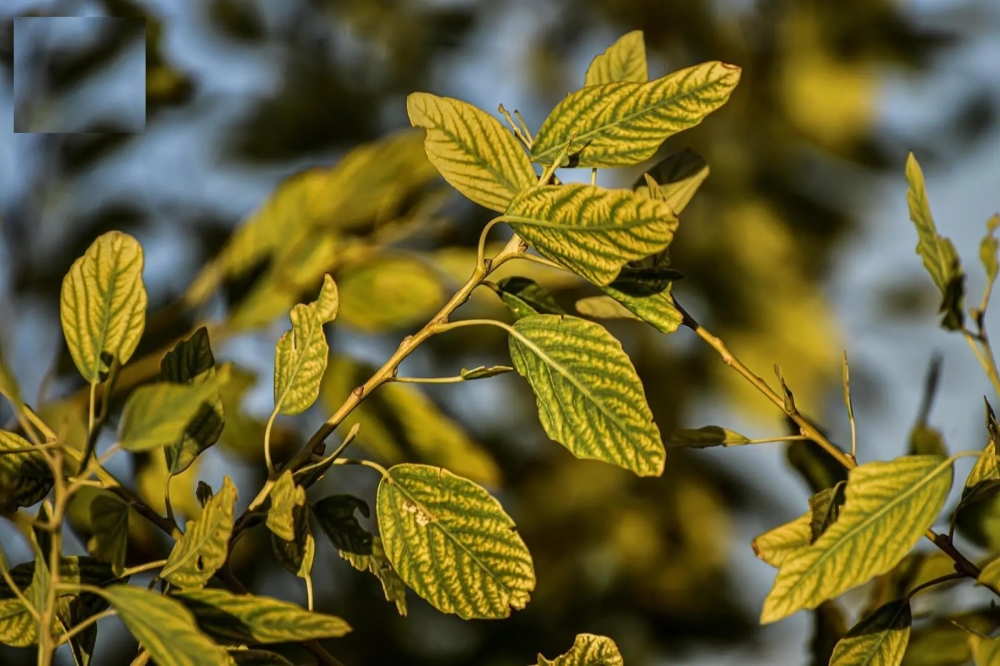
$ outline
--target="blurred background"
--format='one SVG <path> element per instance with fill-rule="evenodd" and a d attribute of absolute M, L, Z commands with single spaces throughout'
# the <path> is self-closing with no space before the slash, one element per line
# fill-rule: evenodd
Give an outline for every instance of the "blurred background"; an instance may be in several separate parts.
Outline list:
<path fill-rule="evenodd" d="M 98 235 L 114 228 L 135 235 L 145 247 L 150 316 L 133 381 L 157 362 L 156 352 L 204 321 L 223 322 L 213 344 L 217 357 L 242 369 L 226 401 L 227 423 L 221 442 L 171 485 L 176 511 L 197 516 L 196 479 L 218 488 L 225 473 L 237 480 L 243 508 L 263 481 L 261 424 L 272 408 L 273 349 L 293 303 L 313 298 L 325 271 L 340 283 L 343 310 L 331 333 L 332 360 L 320 403 L 303 417 L 278 423 L 279 456 L 289 456 L 355 385 L 370 363 L 382 364 L 404 335 L 420 326 L 471 271 L 478 234 L 491 216 L 442 184 L 422 156 L 420 133 L 406 132 L 405 96 L 413 90 L 458 97 L 488 110 L 518 109 L 533 132 L 563 95 L 581 86 L 589 60 L 630 29 L 644 30 L 652 77 L 715 58 L 741 65 L 744 77 L 729 103 L 698 127 L 668 140 L 661 154 L 692 148 L 706 158 L 712 173 L 685 212 L 670 255 L 685 277 L 673 290 L 680 302 L 757 373 L 769 379 L 777 362 L 800 405 L 844 447 L 850 442 L 840 383 L 842 349 L 849 354 L 861 462 L 906 454 L 933 352 L 942 353 L 940 388 L 929 418 L 953 452 L 985 446 L 982 399 L 993 391 L 964 341 L 937 328 L 937 296 L 914 251 L 916 236 L 906 208 L 905 157 L 913 149 L 924 167 L 939 231 L 952 238 L 969 273 L 967 302 L 976 303 L 984 283 L 977 250 L 988 217 L 1000 208 L 1000 4 L 980 0 L 716 0 L 701 3 L 619 0 L 107 0 L 88 2 L 4 1 L 0 20 L 0 344 L 23 389 L 54 422 L 83 427 L 78 378 L 60 337 L 57 295 L 65 271 Z M 756 618 L 775 573 L 750 550 L 751 538 L 806 511 L 808 498 L 825 481 L 809 448 L 782 444 L 670 453 L 663 478 L 642 480 L 608 465 L 575 459 L 541 432 L 530 388 L 515 375 L 453 387 L 388 386 L 363 405 L 358 450 L 385 462 L 409 460 L 441 464 L 489 486 L 513 516 L 535 560 L 538 585 L 529 606 L 506 620 L 465 622 L 436 612 L 410 592 L 407 618 L 384 598 L 376 577 L 354 570 L 318 532 L 317 609 L 345 616 L 355 632 L 327 647 L 346 664 L 525 664 L 566 651 L 579 631 L 614 637 L 629 664 L 826 664 L 834 641 L 856 618 L 864 593 L 761 629 Z M 777 411 L 685 328 L 670 337 L 635 322 L 610 322 L 637 367 L 661 432 L 716 423 L 758 438 L 788 433 Z M 145 130 L 135 134 L 126 91 L 110 74 L 134 43 L 114 33 L 81 42 L 42 63 L 15 53 L 14 16 L 113 16 L 145 19 Z M 90 114 L 89 134 L 14 134 L 15 91 L 32 76 L 54 81 Z M 409 376 L 453 376 L 460 368 L 508 362 L 505 337 L 491 330 L 460 329 L 426 344 L 402 369 Z M 256 592 L 305 602 L 304 585 L 277 565 L 262 529 L 233 554 L 234 573 Z M 111 467 L 161 510 L 166 468 L 161 456 L 117 456 Z M 96 664 L 128 664 L 136 652 L 133 641 L 113 618 L 101 622 Z M 353 467 L 329 473 L 310 497 L 349 492 L 372 501 L 377 479 Z M 570 311 L 575 299 L 593 293 L 576 281 L 529 264 L 504 270 L 536 278 Z M 166 557 L 166 540 L 136 517 L 130 547 L 136 561 Z M 1000 540 L 999 509 L 963 547 L 980 556 Z M 916 609 L 975 606 L 985 598 L 967 584 Z M 486 290 L 459 312 L 463 316 L 509 316 Z M 29 559 L 30 550 L 5 521 L 0 540 L 12 563 Z M 600 172 L 600 184 L 627 188 L 643 173 L 641 168 Z M 33 663 L 33 652 L 0 647 L 0 664 Z M 87 521 L 78 520 L 68 547 L 83 554 Z M 562 171 L 563 180 L 587 180 L 589 172 Z M 962 460 L 956 473 L 959 488 L 971 461 Z"/>

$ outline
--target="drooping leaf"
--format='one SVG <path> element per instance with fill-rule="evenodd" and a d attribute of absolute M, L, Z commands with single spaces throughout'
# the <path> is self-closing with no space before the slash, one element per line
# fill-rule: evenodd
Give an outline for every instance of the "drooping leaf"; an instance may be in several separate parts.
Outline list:
<path fill-rule="evenodd" d="M 942 299 L 939 312 L 943 315 L 942 326 L 950 330 L 960 329 L 964 321 L 963 303 L 965 275 L 962 270 L 959 257 L 952 243 L 949 239 L 938 234 L 929 206 L 923 173 L 914 155 L 910 152 L 906 165 L 906 176 L 909 184 L 908 201 L 911 219 L 916 227 L 918 235 L 918 244 L 916 250 L 923 260 L 924 265 L 941 294 Z"/>
<path fill-rule="evenodd" d="M 310 523 L 310 511 L 307 503 L 292 508 L 292 538 L 287 540 L 272 532 L 271 537 L 272 551 L 283 568 L 301 578 L 310 579 L 315 557 L 315 542 Z"/>
<path fill-rule="evenodd" d="M 619 82 L 586 87 L 565 97 L 549 115 L 535 137 L 531 152 L 533 161 L 550 163 L 565 151 L 570 157 L 572 166 L 589 167 L 609 167 L 633 165 L 651 157 L 665 139 L 674 134 L 699 124 L 704 117 L 724 104 L 740 79 L 740 67 L 719 62 L 709 62 L 682 70 L 647 83 Z"/>
<path fill-rule="evenodd" d="M 278 478 L 269 495 L 271 504 L 267 514 L 266 523 L 269 530 L 282 539 L 291 540 L 295 537 L 293 508 L 304 505 L 306 500 L 305 491 L 301 486 L 295 484 L 291 470 L 285 470 Z"/>
<path fill-rule="evenodd" d="M 836 521 L 807 549 L 796 551 L 781 566 L 773 587 L 764 604 L 761 621 L 765 624 L 777 621 L 803 608 L 814 608 L 824 600 L 832 598 L 889 570 L 899 562 L 933 523 L 944 504 L 952 481 L 951 462 L 937 456 L 905 456 L 889 462 L 873 462 L 852 469 L 848 479 L 845 502 Z"/>
<path fill-rule="evenodd" d="M 403 581 L 440 611 L 459 615 L 462 619 L 507 617 L 512 609 L 523 609 L 535 585 L 535 578 L 531 557 L 512 520 L 497 501 L 479 486 L 444 469 L 425 465 L 401 464 L 391 468 L 380 483 L 377 495 L 377 515 L 387 556 Z"/>
<path fill-rule="evenodd" d="M 199 455 L 218 441 L 224 426 L 224 407 L 220 396 L 216 395 L 214 400 L 208 400 L 202 403 L 186 426 L 180 438 L 164 447 L 168 470 L 174 475 L 185 471 Z M 158 380 L 166 382 L 191 385 L 211 382 L 216 375 L 215 362 L 206 327 L 201 327 L 189 338 L 178 343 L 162 360 Z"/>
<path fill-rule="evenodd" d="M 102 494 L 95 497 L 90 505 L 91 519 L 93 534 L 87 543 L 87 549 L 95 558 L 109 563 L 114 573 L 119 576 L 124 568 L 127 553 L 129 506 L 112 494 Z"/>
<path fill-rule="evenodd" d="M 538 178 L 527 155 L 513 134 L 505 128 L 496 118 L 468 103 L 455 99 L 418 92 L 407 96 L 407 111 L 412 126 L 426 128 L 425 149 L 429 160 L 452 186 L 471 200 L 487 208 L 501 212 L 505 209 L 511 198 L 521 191 L 536 185 Z"/>
<path fill-rule="evenodd" d="M 988 443 L 967 477 L 960 502 L 955 510 L 955 522 L 960 532 L 974 543 L 993 551 L 997 541 L 996 509 L 1000 492 L 1000 471 L 996 457 L 997 447 L 1000 442 L 1000 431 L 992 408 L 988 401 L 984 399 L 986 414 L 986 429 L 988 436 Z"/>
<path fill-rule="evenodd" d="M 678 272 L 658 266 L 635 266 L 630 264 L 623 267 L 617 278 L 610 284 L 600 287 L 603 292 L 615 300 L 631 313 L 650 324 L 662 332 L 668 334 L 675 332 L 683 322 L 683 315 L 674 303 L 671 292 L 673 282 L 681 277 Z"/>
<path fill-rule="evenodd" d="M 13 374 L 6 365 L 3 358 L 2 346 L 0 346 L 0 394 L 6 397 L 14 407 L 14 409 L 19 411 L 23 408 L 23 403 L 19 386 Z"/>
<path fill-rule="evenodd" d="M 225 475 L 220 491 L 207 501 L 198 519 L 188 521 L 184 534 L 179 538 L 171 551 L 166 563 L 159 576 L 178 588 L 202 588 L 225 561 L 228 554 L 229 540 L 233 529 L 234 509 L 238 494 L 235 486 L 229 477 Z"/>
<path fill-rule="evenodd" d="M 595 319 L 623 319 L 642 320 L 610 296 L 592 296 L 577 300 L 575 304 L 575 309 L 580 314 Z"/>
<path fill-rule="evenodd" d="M 90 384 L 98 383 L 105 376 L 114 360 L 124 364 L 130 359 L 144 330 L 147 296 L 142 280 L 143 250 L 135 238 L 114 230 L 97 238 L 83 256 L 76 260 L 63 280 L 61 293 L 60 312 L 63 332 L 71 355 L 83 378 Z"/>
<path fill-rule="evenodd" d="M 266 644 L 302 641 L 343 636 L 351 631 L 351 627 L 341 618 L 316 612 L 310 612 L 294 604 L 263 596 L 249 595 L 238 595 L 219 589 L 200 589 L 176 592 L 171 596 L 178 601 L 192 614 L 201 631 L 216 640 L 226 644 Z"/>
<path fill-rule="evenodd" d="M 693 448 L 703 448 L 715 446 L 737 446 L 746 444 L 751 441 L 743 435 L 719 426 L 710 425 L 694 429 L 677 429 L 672 432 L 666 444 L 668 449 L 688 447 Z"/>
<path fill-rule="evenodd" d="M 912 620 L 909 601 L 904 599 L 887 603 L 852 628 L 837 645 L 830 662 L 831 666 L 898 666 L 902 663 L 909 638 Z"/>
<path fill-rule="evenodd" d="M 664 200 L 678 216 L 684 210 L 700 186 L 708 177 L 710 170 L 703 157 L 688 148 L 680 152 L 671 154 L 648 170 L 633 186 L 635 192 Z"/>
<path fill-rule="evenodd" d="M 505 214 L 505 221 L 530 245 L 541 254 L 600 286 L 613 282 L 627 262 L 649 256 L 665 249 L 671 242 L 678 224 L 675 214 L 664 202 L 643 198 L 629 190 L 611 190 L 585 184 L 568 184 L 557 186 L 542 186 L 523 192 L 513 199 Z"/>
<path fill-rule="evenodd" d="M 213 403 L 218 396 L 220 387 L 229 379 L 228 365 L 200 383 L 180 384 L 161 382 L 140 387 L 131 393 L 124 406 L 119 429 L 119 443 L 126 451 L 142 451 L 175 444 L 183 440 L 189 425 L 206 402 Z"/>
<path fill-rule="evenodd" d="M 811 520 L 810 526 L 811 532 L 810 543 L 814 543 L 838 518 L 842 507 L 845 501 L 846 482 L 839 482 L 834 487 L 822 490 L 811 497 L 809 501 Z"/>
<path fill-rule="evenodd" d="M 471 369 L 467 369 L 463 368 L 460 372 L 460 376 L 467 381 L 488 378 L 514 371 L 512 367 L 508 366 L 497 365 L 493 366 L 481 366 Z"/>
<path fill-rule="evenodd" d="M 395 603 L 398 613 L 403 616 L 407 616 L 406 586 L 393 567 L 386 554 L 380 537 L 374 536 L 371 545 L 372 549 L 371 554 L 357 554 L 344 551 L 340 551 L 340 555 L 359 571 L 370 571 L 381 582 L 386 600 Z"/>
<path fill-rule="evenodd" d="M 625 34 L 603 52 L 594 58 L 588 68 L 585 78 L 585 86 L 624 81 L 629 81 L 637 83 L 646 83 L 648 79 L 647 63 L 643 31 L 636 30 Z"/>
<path fill-rule="evenodd" d="M 535 314 L 564 314 L 565 312 L 556 302 L 550 293 L 531 279 L 519 276 L 511 276 L 496 282 L 496 289 L 498 294 L 514 315 L 518 319 Z"/>
<path fill-rule="evenodd" d="M 30 506 L 42 500 L 48 493 L 54 482 L 52 472 L 40 451 L 33 451 L 31 443 L 16 434 L 0 430 L 0 510 L 11 510 L 24 506 Z"/>
<path fill-rule="evenodd" d="M 360 511 L 366 518 L 370 511 L 367 504 L 362 500 L 351 495 L 334 495 L 325 498 L 314 504 L 312 513 L 316 518 L 321 528 L 336 548 L 342 552 L 369 556 L 372 552 L 372 535 L 359 524 L 354 511 Z"/>
<path fill-rule="evenodd" d="M 309 305 L 297 304 L 290 313 L 292 329 L 283 334 L 275 348 L 274 397 L 275 409 L 286 415 L 300 414 L 310 407 L 319 395 L 320 383 L 326 368 L 329 348 L 322 326 L 329 321 L 325 316 L 337 316 L 337 307 L 333 302 L 337 289 L 330 277 L 326 276 L 319 298 Z"/>
<path fill-rule="evenodd" d="M 601 460 L 621 466 L 641 476 L 654 476 L 662 473 L 666 453 L 636 371 L 618 341 L 598 324 L 573 317 L 552 315 L 536 315 L 516 321 L 509 343 L 513 365 L 532 387 L 536 395 L 540 420 L 548 436 L 564 445 L 577 457 Z"/>
<path fill-rule="evenodd" d="M 408 257 L 388 256 L 369 260 L 345 270 L 340 276 L 340 318 L 343 323 L 364 332 L 379 332 L 398 329 L 426 322 L 444 302 L 444 294 L 437 275 L 424 263 Z"/>
<path fill-rule="evenodd" d="M 755 538 L 752 542 L 752 547 L 756 556 L 773 567 L 778 568 L 796 552 L 809 547 L 811 536 L 811 513 L 807 512 L 794 520 L 779 526 Z"/>
<path fill-rule="evenodd" d="M 539 654 L 537 666 L 624 666 L 624 661 L 615 642 L 608 637 L 591 634 L 578 634 L 575 639 L 573 645 L 567 653 L 550 660 Z"/>
<path fill-rule="evenodd" d="M 104 590 L 104 596 L 116 610 L 120 619 L 138 641 L 140 645 L 148 651 L 158 666 L 196 666 L 208 663 L 226 664 L 228 659 L 225 651 L 198 630 L 193 614 L 176 600 L 136 586 L 114 585 Z"/>

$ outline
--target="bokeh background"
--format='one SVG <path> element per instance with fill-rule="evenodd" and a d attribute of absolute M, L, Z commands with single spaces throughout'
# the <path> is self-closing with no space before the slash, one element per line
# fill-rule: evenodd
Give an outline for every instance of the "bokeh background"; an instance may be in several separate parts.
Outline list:
<path fill-rule="evenodd" d="M 130 38 L 99 38 L 41 65 L 17 60 L 12 21 L 0 22 L 0 340 L 27 396 L 44 396 L 49 417 L 79 424 L 78 381 L 59 334 L 58 293 L 63 274 L 96 236 L 114 228 L 133 234 L 144 244 L 151 313 L 144 357 L 204 321 L 231 322 L 215 353 L 246 370 L 228 403 L 224 439 L 171 488 L 179 514 L 196 516 L 195 479 L 236 478 L 244 507 L 262 481 L 261 422 L 271 410 L 273 348 L 292 303 L 311 298 L 325 269 L 354 294 L 331 333 L 334 360 L 321 403 L 299 420 L 279 421 L 280 452 L 294 451 L 370 363 L 380 363 L 468 272 L 487 212 L 464 201 L 429 173 L 417 142 L 406 137 L 353 154 L 362 176 L 326 170 L 349 151 L 407 126 L 404 96 L 414 90 L 459 97 L 486 109 L 518 109 L 534 131 L 563 95 L 581 86 L 588 61 L 627 30 L 644 29 L 652 77 L 713 58 L 740 64 L 744 77 L 728 105 L 694 129 L 667 141 L 662 154 L 691 147 L 707 159 L 712 173 L 684 214 L 671 258 L 686 278 L 674 288 L 680 302 L 760 375 L 778 362 L 801 407 L 843 445 L 850 441 L 840 383 L 841 350 L 849 353 L 861 461 L 905 454 L 932 353 L 943 354 L 940 388 L 930 417 L 953 451 L 983 448 L 982 396 L 995 397 L 965 342 L 936 328 L 934 287 L 922 270 L 906 208 L 905 157 L 913 149 L 924 166 L 940 231 L 953 239 L 968 268 L 969 302 L 977 302 L 983 281 L 976 255 L 987 217 L 1000 208 L 1000 4 L 983 0 L 719 0 L 683 4 L 654 0 L 129 0 L 63 2 L 5 0 L 0 15 L 145 17 L 146 131 L 132 134 L 122 87 L 107 72 L 129 60 Z M 863 596 L 761 629 L 755 619 L 775 573 L 751 553 L 751 537 L 804 512 L 811 489 L 791 467 L 786 444 L 670 453 L 664 478 L 643 480 L 601 463 L 579 461 L 543 436 L 529 387 L 515 375 L 433 390 L 387 392 L 365 407 L 359 451 L 384 460 L 423 460 L 447 465 L 489 484 L 516 521 L 535 559 L 539 585 L 528 608 L 501 622 L 463 622 L 433 610 L 411 593 L 408 618 L 399 617 L 372 576 L 353 570 L 318 533 L 317 609 L 343 615 L 356 630 L 329 647 L 345 664 L 525 664 L 566 651 L 578 631 L 609 634 L 631 664 L 824 664 L 844 622 L 851 624 Z M 661 431 L 718 423 L 758 438 L 787 432 L 777 412 L 685 329 L 668 337 L 638 323 L 609 323 L 635 361 Z M 318 166 L 315 196 L 285 202 L 271 211 L 278 231 L 306 217 L 320 226 L 309 260 L 264 238 L 253 262 L 230 262 L 220 290 L 190 298 L 189 284 L 286 176 Z M 40 77 L 97 117 L 88 134 L 13 134 L 16 78 Z M 508 362 L 504 337 L 490 330 L 461 329 L 426 345 L 403 368 L 408 375 L 452 375 L 461 367 Z M 304 602 L 302 582 L 278 567 L 260 530 L 234 556 L 234 573 L 258 592 Z M 164 464 L 154 456 L 120 456 L 111 467 L 161 508 Z M 101 622 L 97 664 L 127 664 L 136 653 L 133 641 L 114 619 Z M 371 500 L 377 480 L 353 467 L 330 474 L 312 493 L 352 492 Z M 514 267 L 547 285 L 567 309 L 587 289 L 528 264 Z M 167 544 L 140 520 L 134 521 L 133 557 L 163 558 Z M 13 562 L 30 558 L 11 523 L 0 520 L 0 542 Z M 486 292 L 466 306 L 469 316 L 508 316 Z M 642 169 L 601 172 L 604 185 L 629 186 Z M 936 596 L 932 604 L 965 605 L 984 601 L 973 591 Z M 33 663 L 30 652 L 0 648 L 0 664 Z M 564 180 L 585 180 L 590 173 L 560 172 Z M 82 553 L 85 535 L 69 545 Z"/>

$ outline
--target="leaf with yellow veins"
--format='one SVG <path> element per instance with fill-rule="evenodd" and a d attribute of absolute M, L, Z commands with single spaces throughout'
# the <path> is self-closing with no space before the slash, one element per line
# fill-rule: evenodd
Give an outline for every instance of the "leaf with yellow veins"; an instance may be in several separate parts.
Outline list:
<path fill-rule="evenodd" d="M 237 489 L 228 476 L 225 476 L 221 490 L 208 500 L 197 520 L 188 521 L 185 531 L 171 551 L 166 564 L 159 576 L 178 588 L 202 588 L 223 564 L 228 554 L 229 541 L 233 526 L 234 509 L 237 498 Z"/>
<path fill-rule="evenodd" d="M 808 512 L 789 522 L 779 526 L 755 538 L 752 542 L 752 547 L 757 557 L 777 569 L 793 554 L 810 546 L 812 515 Z"/>
<path fill-rule="evenodd" d="M 547 659 L 539 653 L 537 666 L 624 666 L 624 661 L 615 642 L 608 637 L 591 634 L 578 634 L 571 649 L 566 653 L 551 660 Z"/>
<path fill-rule="evenodd" d="M 622 81 L 628 81 L 645 84 L 648 80 L 648 72 L 644 36 L 642 30 L 636 30 L 625 34 L 603 52 L 595 57 L 589 66 L 585 78 L 585 86 Z"/>
<path fill-rule="evenodd" d="M 306 504 L 305 490 L 300 486 L 295 484 L 291 470 L 286 470 L 281 474 L 271 490 L 270 497 L 271 505 L 267 514 L 266 525 L 275 535 L 284 540 L 289 541 L 295 539 L 295 531 L 294 508 Z"/>
<path fill-rule="evenodd" d="M 912 621 L 912 615 L 909 600 L 903 599 L 887 603 L 853 627 L 836 645 L 829 666 L 899 666 L 903 661 L 909 639 Z"/>
<path fill-rule="evenodd" d="M 294 306 L 290 314 L 292 330 L 282 335 L 276 347 L 274 378 L 274 399 L 276 411 L 288 415 L 295 415 L 303 412 L 313 404 L 319 395 L 320 383 L 326 368 L 329 348 L 322 326 L 336 316 L 339 303 L 336 286 L 331 277 L 327 275 L 317 301 L 307 305 L 301 304 Z"/>

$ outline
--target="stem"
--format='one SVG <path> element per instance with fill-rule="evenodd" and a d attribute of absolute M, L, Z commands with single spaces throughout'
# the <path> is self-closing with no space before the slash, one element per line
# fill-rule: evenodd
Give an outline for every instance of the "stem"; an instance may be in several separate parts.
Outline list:
<path fill-rule="evenodd" d="M 96 443 L 95 430 L 95 421 L 96 417 L 95 412 L 96 392 L 97 382 L 91 382 L 89 394 L 88 423 L 88 438 L 81 464 L 82 469 L 86 467 L 92 454 Z"/>
<path fill-rule="evenodd" d="M 360 429 L 360 423 L 356 423 L 349 432 L 342 442 L 334 452 L 328 456 L 312 464 L 303 467 L 297 472 L 306 472 L 337 460 L 337 459 L 356 437 Z"/>
<path fill-rule="evenodd" d="M 28 611 L 36 622 L 41 623 L 41 617 L 38 611 L 28 599 L 17 585 L 6 568 L 0 568 L 0 574 L 15 596 Z"/>
<path fill-rule="evenodd" d="M 965 573 L 955 572 L 925 582 L 912 589 L 905 597 L 908 600 L 918 593 L 923 591 L 928 588 L 944 583 L 961 579 L 966 577 Z"/>
<path fill-rule="evenodd" d="M 270 444 L 270 440 L 272 428 L 280 407 L 276 405 L 267 422 L 264 435 L 264 452 L 267 471 L 268 475 L 268 479 L 274 479 L 276 476 L 271 457 Z"/>
<path fill-rule="evenodd" d="M 978 336 L 966 328 L 961 329 L 963 335 L 991 382 L 997 395 L 1000 396 L 1000 375 L 989 343 L 985 335 L 985 331 L 982 331 Z M 980 350 L 979 344 L 982 344 L 983 350 Z"/>
<path fill-rule="evenodd" d="M 164 485 L 164 501 L 167 520 L 176 525 L 176 518 L 173 509 L 170 494 L 170 485 L 174 474 L 168 474 L 167 478 Z"/>
<path fill-rule="evenodd" d="M 312 579 L 310 574 L 305 577 L 305 581 L 307 593 L 307 608 L 309 612 L 313 612 L 314 608 L 314 595 L 313 584 Z"/>
<path fill-rule="evenodd" d="M 88 617 L 80 623 L 61 636 L 57 642 L 56 647 L 68 642 L 80 633 L 92 625 L 101 620 L 116 615 L 117 611 L 112 608 Z"/>
<path fill-rule="evenodd" d="M 460 376 L 452 376 L 450 377 L 420 378 L 414 377 L 395 377 L 390 381 L 401 383 L 426 384 L 447 384 L 460 383 L 468 380 Z"/>
<path fill-rule="evenodd" d="M 597 174 L 597 168 L 592 168 L 590 182 L 591 186 L 596 186 Z"/>
<path fill-rule="evenodd" d="M 846 350 L 843 350 L 843 381 L 845 406 L 847 411 L 851 430 L 851 457 L 856 460 L 856 428 L 850 389 L 849 372 L 849 368 Z"/>
<path fill-rule="evenodd" d="M 369 460 L 361 459 L 337 459 L 334 464 L 343 465 L 355 465 L 366 466 L 379 472 L 384 477 L 388 478 L 388 471 L 379 464 Z"/>
<path fill-rule="evenodd" d="M 57 645 L 52 632 L 56 612 L 58 595 L 57 591 L 60 581 L 60 564 L 62 544 L 61 525 L 68 496 L 62 472 L 63 454 L 61 449 L 56 449 L 53 454 L 53 463 L 55 470 L 53 487 L 54 497 L 53 509 L 50 514 L 50 521 L 53 527 L 50 534 L 51 539 L 48 565 L 50 578 L 45 599 L 40 614 L 38 630 L 39 645 L 38 660 L 39 666 L 48 666 L 52 663 Z"/>

